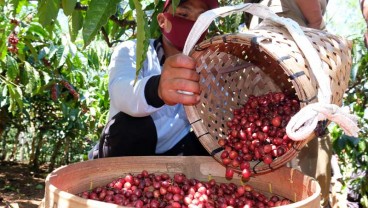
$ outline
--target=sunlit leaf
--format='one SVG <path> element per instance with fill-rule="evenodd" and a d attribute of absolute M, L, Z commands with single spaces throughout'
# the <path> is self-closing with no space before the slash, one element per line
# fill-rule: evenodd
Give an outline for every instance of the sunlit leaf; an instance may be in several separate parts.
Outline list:
<path fill-rule="evenodd" d="M 60 0 L 42 0 L 38 1 L 38 10 L 39 22 L 44 26 L 50 25 L 56 18 L 58 14 L 59 10 Z"/>
<path fill-rule="evenodd" d="M 151 38 L 155 38 L 159 37 L 161 33 L 160 32 L 160 28 L 157 21 L 157 17 L 158 13 L 159 13 L 162 11 L 156 8 L 161 8 L 161 5 L 159 4 L 157 5 L 156 6 L 154 12 L 152 15 L 150 24 L 149 23 L 150 35 Z"/>
<path fill-rule="evenodd" d="M 72 14 L 71 19 L 70 30 L 71 40 L 73 43 L 76 39 L 80 30 L 83 26 L 83 23 L 84 21 L 82 13 L 80 11 L 74 10 Z"/>
<path fill-rule="evenodd" d="M 6 57 L 7 53 L 8 49 L 7 51 L 7 44 L 6 42 L 7 38 L 6 33 L 2 33 L 0 36 L 1 40 L 0 38 L 0 61 L 4 61 Z"/>
<path fill-rule="evenodd" d="M 363 140 L 359 142 L 358 147 L 359 152 L 361 152 L 361 153 L 366 151 L 367 147 L 367 145 L 365 141 Z"/>
<path fill-rule="evenodd" d="M 12 16 L 15 17 L 17 13 L 17 10 L 19 13 L 18 5 L 19 7 L 19 0 L 9 0 L 7 3 L 8 8 L 12 9 L 11 10 Z"/>
<path fill-rule="evenodd" d="M 77 2 L 77 0 L 61 0 L 63 11 L 64 9 L 64 14 L 68 16 L 72 14 L 74 11 L 75 6 Z"/>
<path fill-rule="evenodd" d="M 31 94 L 33 94 L 33 90 L 35 90 L 39 88 L 40 86 L 40 77 L 38 71 L 27 62 L 24 63 L 24 68 L 27 73 L 28 81 L 26 85 L 25 86 L 26 88 L 25 92 Z"/>
<path fill-rule="evenodd" d="M 173 13 L 175 13 L 176 9 L 180 2 L 180 0 L 172 0 Z"/>
<path fill-rule="evenodd" d="M 58 61 L 57 67 L 59 68 L 60 67 L 64 64 L 66 60 L 69 53 L 69 46 L 64 44 L 64 46 L 59 47 L 56 53 L 56 57 Z"/>
<path fill-rule="evenodd" d="M 90 43 L 93 39 L 102 26 L 105 25 L 109 18 L 116 12 L 117 6 L 117 4 L 121 1 L 119 0 L 107 0 L 103 1 L 99 0 L 92 0 L 89 5 L 84 22 L 83 27 L 83 38 L 85 47 L 90 44 Z"/>
<path fill-rule="evenodd" d="M 6 66 L 7 68 L 6 72 L 8 79 L 12 81 L 16 79 L 19 74 L 19 67 L 17 61 L 11 56 L 7 56 L 6 59 Z"/>
<path fill-rule="evenodd" d="M 22 92 L 20 88 L 17 86 L 13 86 L 15 85 L 8 84 L 7 86 L 9 94 L 11 99 L 9 100 L 10 102 L 9 111 L 13 113 L 13 115 L 16 111 L 17 107 L 18 106 L 20 110 L 21 109 L 23 108 L 22 96 Z"/>
<path fill-rule="evenodd" d="M 136 9 L 137 20 L 137 47 L 136 52 L 137 50 L 136 63 L 136 77 L 140 72 L 143 65 L 143 63 L 146 58 L 146 53 L 148 49 L 149 42 L 148 33 L 147 34 L 148 29 L 148 25 L 146 20 L 146 16 L 143 10 L 142 11 L 142 6 L 139 0 L 134 0 L 135 5 Z"/>
<path fill-rule="evenodd" d="M 49 34 L 41 24 L 34 22 L 33 23 L 32 22 L 28 28 L 27 33 L 30 33 L 34 35 L 38 35 L 38 38 L 43 38 L 40 40 L 44 39 L 49 38 Z"/>
<path fill-rule="evenodd" d="M 134 0 L 129 0 L 129 5 L 131 9 L 131 10 L 135 10 L 135 4 Z"/>

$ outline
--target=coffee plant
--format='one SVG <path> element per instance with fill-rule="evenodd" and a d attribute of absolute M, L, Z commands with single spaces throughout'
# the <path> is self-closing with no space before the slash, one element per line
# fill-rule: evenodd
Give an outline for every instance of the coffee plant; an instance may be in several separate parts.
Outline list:
<path fill-rule="evenodd" d="M 343 134 L 342 130 L 337 126 L 332 124 L 328 127 L 331 135 L 334 152 L 338 157 L 341 171 L 343 176 L 342 181 L 343 188 L 342 192 L 354 193 L 358 196 L 357 200 L 361 207 L 368 207 L 368 148 L 368 111 L 366 110 L 368 106 L 368 87 L 367 83 L 368 73 L 368 54 L 363 42 L 363 34 L 367 26 L 361 14 L 359 1 L 348 1 L 336 0 L 335 5 L 342 5 L 342 8 L 350 8 L 342 11 L 346 11 L 346 15 L 345 19 L 338 15 L 342 10 L 333 10 L 327 11 L 326 20 L 327 18 L 327 28 L 334 33 L 346 37 L 351 40 L 353 45 L 352 56 L 352 68 L 349 85 L 344 97 L 343 105 L 348 106 L 353 113 L 359 117 L 359 126 L 361 130 L 358 138 L 349 137 Z"/>
<path fill-rule="evenodd" d="M 132 0 L 128 1 L 110 0 L 105 1 L 91 0 L 60 0 L 50 1 L 2 0 L 0 4 L 0 38 L 0 90 L 1 94 L 0 107 L 0 132 L 2 148 L 0 154 L 0 159 L 22 160 L 29 161 L 34 167 L 49 161 L 51 170 L 56 166 L 85 159 L 88 151 L 98 139 L 101 130 L 106 121 L 107 112 L 109 103 L 107 88 L 107 68 L 112 48 L 122 41 L 134 38 L 138 39 L 138 46 L 137 73 L 144 58 L 144 51 L 148 49 L 148 38 L 155 38 L 159 36 L 159 30 L 156 20 L 157 13 L 161 11 L 164 1 L 144 1 Z M 234 28 L 240 20 L 235 21 L 231 18 L 226 18 L 226 24 L 220 28 L 212 25 L 212 35 L 219 33 L 226 28 Z M 29 149 L 30 155 L 26 154 L 19 158 L 19 153 Z M 176 7 L 180 1 L 174 0 L 173 3 Z M 220 4 L 229 4 L 224 1 Z M 242 1 L 233 1 L 234 4 Z"/>
<path fill-rule="evenodd" d="M 343 174 L 343 184 L 348 191 L 357 193 L 360 197 L 360 203 L 366 207 L 368 207 L 368 141 L 368 111 L 366 110 L 368 106 L 368 87 L 366 81 L 368 77 L 368 54 L 364 48 L 362 40 L 356 40 L 354 49 L 355 57 L 357 58 L 353 68 L 353 75 L 344 101 L 344 105 L 349 106 L 354 112 L 354 113 L 360 117 L 359 124 L 361 130 L 358 138 L 349 137 L 343 134 L 340 128 L 335 125 L 330 125 L 330 131 L 332 136 L 333 148 L 339 159 L 341 170 Z"/>
<path fill-rule="evenodd" d="M 35 168 L 46 162 L 50 162 L 50 171 L 56 165 L 65 164 L 81 160 L 86 153 L 91 147 L 91 142 L 96 141 L 105 121 L 108 106 L 107 79 L 106 69 L 109 62 L 110 50 L 105 41 L 98 37 L 87 47 L 83 47 L 79 39 L 72 40 L 68 24 L 68 18 L 61 14 L 49 25 L 41 25 L 37 12 L 37 5 L 27 1 L 18 1 L 18 6 L 12 1 L 7 1 L 0 5 L 1 11 L 0 15 L 1 22 L 0 27 L 2 38 L 0 44 L 0 84 L 1 100 L 0 104 L 1 120 L 0 131 L 2 148 L 0 156 L 2 160 L 6 159 L 19 160 L 28 160 Z M 26 148 L 30 154 L 20 158 L 16 157 Z"/>

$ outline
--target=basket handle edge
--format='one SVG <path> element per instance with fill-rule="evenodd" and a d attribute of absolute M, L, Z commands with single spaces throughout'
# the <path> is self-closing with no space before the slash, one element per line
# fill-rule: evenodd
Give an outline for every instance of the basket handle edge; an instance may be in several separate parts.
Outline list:
<path fill-rule="evenodd" d="M 300 50 L 304 53 L 311 70 L 319 85 L 318 94 L 318 101 L 327 104 L 331 103 L 332 91 L 331 93 L 330 81 L 327 74 L 321 70 L 322 66 L 322 62 L 316 51 L 298 24 L 292 19 L 279 16 L 266 6 L 252 3 L 243 3 L 241 4 L 221 7 L 206 11 L 200 15 L 191 30 L 186 40 L 183 51 L 183 54 L 188 55 L 195 45 L 204 31 L 206 31 L 215 18 L 228 16 L 234 13 L 243 12 L 247 12 L 255 16 L 257 16 L 263 19 L 269 19 L 272 23 L 281 25 L 285 27 L 293 38 Z"/>

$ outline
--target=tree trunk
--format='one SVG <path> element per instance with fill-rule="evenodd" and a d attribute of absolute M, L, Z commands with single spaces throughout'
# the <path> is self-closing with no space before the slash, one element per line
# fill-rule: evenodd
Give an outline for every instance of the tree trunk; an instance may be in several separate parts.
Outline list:
<path fill-rule="evenodd" d="M 11 154 L 9 158 L 10 161 L 12 161 L 16 160 L 16 156 L 18 148 L 19 140 L 20 131 L 18 131 L 14 139 L 13 149 L 12 150 Z"/>
<path fill-rule="evenodd" d="M 5 131 L 7 125 L 6 125 L 8 120 L 7 111 L 5 108 L 5 107 L 1 108 L 0 109 L 0 136 L 2 144 L 1 145 L 2 147 L 0 151 L 0 161 L 4 161 L 6 157 L 6 137 L 4 136 L 3 135 Z"/>
<path fill-rule="evenodd" d="M 35 132 L 34 130 L 31 135 L 32 135 L 31 151 L 30 152 L 29 161 L 30 163 L 34 160 L 35 154 L 36 149 L 35 151 L 35 149 L 37 138 L 38 137 L 36 133 Z M 32 129 L 35 129 L 34 125 L 35 124 L 31 123 Z"/>
<path fill-rule="evenodd" d="M 65 151 L 65 163 L 66 165 L 70 163 L 69 157 L 70 153 L 69 155 L 70 145 L 70 138 L 68 137 L 66 138 Z"/>
<path fill-rule="evenodd" d="M 1 143 L 2 141 L 1 147 L 2 145 L 0 157 L 0 161 L 4 161 L 6 157 L 7 152 L 6 149 L 7 140 L 5 134 L 5 132 L 3 131 L 0 138 L 2 139 Z"/>
<path fill-rule="evenodd" d="M 38 139 L 37 144 L 35 147 L 35 151 L 33 160 L 32 161 L 32 169 L 36 171 L 39 170 L 39 158 L 41 153 L 40 149 L 41 150 L 42 145 L 43 141 L 43 137 L 44 133 L 43 127 L 41 127 L 40 130 L 39 134 L 37 134 L 36 138 Z"/>
<path fill-rule="evenodd" d="M 59 152 L 58 152 L 61 147 L 62 143 L 62 139 L 60 138 L 58 138 L 58 140 L 55 146 L 52 154 L 50 160 L 50 164 L 48 170 L 50 173 L 53 169 L 54 171 L 55 166 L 56 158 Z"/>

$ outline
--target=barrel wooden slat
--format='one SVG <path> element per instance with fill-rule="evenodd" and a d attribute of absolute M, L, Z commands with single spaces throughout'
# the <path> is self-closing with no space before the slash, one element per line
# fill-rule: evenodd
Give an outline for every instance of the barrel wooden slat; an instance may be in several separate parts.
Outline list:
<path fill-rule="evenodd" d="M 224 179 L 225 168 L 222 166 L 211 157 L 202 157 L 196 156 L 187 157 L 183 156 L 171 157 L 164 157 L 152 156 L 148 157 L 121 157 L 107 158 L 88 161 L 73 164 L 59 168 L 49 174 L 46 180 L 45 195 L 44 201 L 40 208 L 105 208 L 113 208 L 122 207 L 116 205 L 82 198 L 74 195 L 94 187 L 102 186 L 128 173 L 136 174 L 146 169 L 149 173 L 168 173 L 172 175 L 175 173 L 183 173 L 192 178 L 206 181 L 212 178 L 219 182 L 233 182 L 240 185 L 240 179 L 237 175 L 231 180 Z M 248 183 L 256 189 L 266 195 L 276 194 L 296 201 L 296 202 L 284 207 L 317 207 L 320 200 L 320 188 L 317 181 L 309 177 L 294 169 L 284 167 L 272 172 L 252 177 Z"/>

